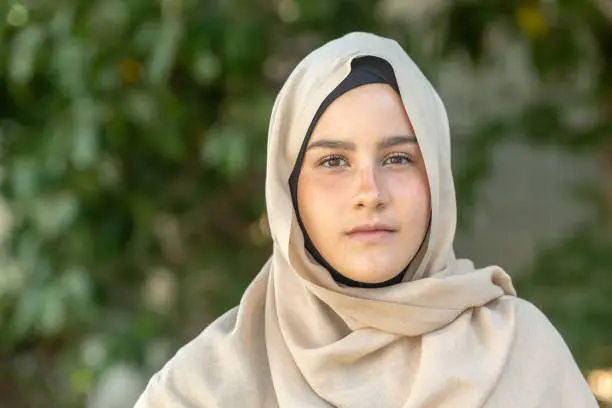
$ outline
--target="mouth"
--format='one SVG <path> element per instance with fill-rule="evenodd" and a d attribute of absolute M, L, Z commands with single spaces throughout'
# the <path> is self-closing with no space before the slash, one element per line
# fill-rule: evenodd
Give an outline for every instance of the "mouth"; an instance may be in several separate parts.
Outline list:
<path fill-rule="evenodd" d="M 396 233 L 397 229 L 389 225 L 378 223 L 374 224 L 366 224 L 358 226 L 348 231 L 346 235 L 350 238 L 355 239 L 360 241 L 371 242 L 375 242 L 389 237 Z"/>

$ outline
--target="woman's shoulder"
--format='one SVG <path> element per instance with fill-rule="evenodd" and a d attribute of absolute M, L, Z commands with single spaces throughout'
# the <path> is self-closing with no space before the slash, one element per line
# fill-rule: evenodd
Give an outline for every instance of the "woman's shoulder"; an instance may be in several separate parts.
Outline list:
<path fill-rule="evenodd" d="M 525 403 L 520 406 L 541 406 L 542 401 L 546 401 L 550 406 L 565 407 L 596 407 L 597 405 L 584 377 L 564 338 L 548 317 L 535 305 L 527 300 L 516 297 L 504 296 L 500 301 L 513 306 L 514 316 L 514 337 L 504 372 L 498 387 L 497 397 L 502 396 L 501 400 L 510 400 L 515 389 L 532 390 L 521 397 L 536 401 L 530 405 Z"/>
<path fill-rule="evenodd" d="M 213 407 L 230 406 L 238 397 L 256 401 L 267 401 L 268 395 L 264 392 L 270 388 L 269 384 L 261 384 L 269 376 L 262 322 L 258 320 L 259 316 L 255 312 L 242 316 L 238 305 L 213 321 L 197 336 L 179 349 L 173 357 L 152 377 L 135 408 Z"/>
<path fill-rule="evenodd" d="M 534 304 L 524 299 L 515 298 L 514 302 L 515 308 L 515 328 L 514 343 L 512 348 L 514 356 L 523 356 L 524 364 L 544 371 L 545 375 L 564 377 L 570 383 L 581 382 L 585 381 L 576 360 L 562 334 L 546 315 Z"/>
<path fill-rule="evenodd" d="M 513 295 L 503 295 L 485 306 L 491 313 L 503 316 L 504 324 L 512 324 L 514 333 L 512 342 L 514 350 L 537 350 L 538 354 L 535 358 L 547 363 L 553 363 L 560 355 L 573 359 L 569 348 L 560 332 L 542 310 L 530 301 Z"/>
<path fill-rule="evenodd" d="M 499 300 L 500 304 L 512 309 L 514 315 L 515 335 L 514 343 L 515 347 L 523 347 L 527 346 L 534 347 L 540 347 L 546 345 L 554 345 L 563 348 L 568 348 L 560 333 L 543 311 L 530 301 L 516 296 L 502 296 Z"/>
<path fill-rule="evenodd" d="M 149 381 L 146 388 L 134 408 L 180 407 L 201 406 L 194 404 L 199 404 L 211 396 L 202 395 L 202 392 L 214 385 L 205 386 L 204 382 L 216 377 L 210 374 L 218 370 L 221 363 L 221 353 L 235 324 L 237 311 L 235 307 L 224 314 L 205 327 L 199 334 L 179 349 Z"/>
<path fill-rule="evenodd" d="M 538 308 L 535 304 L 528 300 L 514 295 L 503 295 L 486 305 L 489 309 L 496 310 L 511 310 L 514 315 L 515 319 L 514 319 L 517 324 L 530 323 L 533 325 L 532 329 L 537 330 L 542 330 L 555 329 L 550 320 L 542 310 Z"/>
<path fill-rule="evenodd" d="M 560 341 L 565 344 L 560 333 L 544 312 L 531 302 L 525 299 L 518 297 L 513 297 L 517 330 L 517 334 L 523 334 L 528 335 L 530 341 L 540 343 L 544 341 Z"/>

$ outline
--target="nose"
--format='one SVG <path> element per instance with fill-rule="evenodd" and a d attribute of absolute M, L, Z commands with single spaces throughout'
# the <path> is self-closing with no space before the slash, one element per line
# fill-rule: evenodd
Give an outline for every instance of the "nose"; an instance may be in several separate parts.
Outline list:
<path fill-rule="evenodd" d="M 388 195 L 386 191 L 375 166 L 368 166 L 359 170 L 358 174 L 356 175 L 357 183 L 356 192 L 354 202 L 356 208 L 379 209 L 384 208 L 388 203 Z"/>

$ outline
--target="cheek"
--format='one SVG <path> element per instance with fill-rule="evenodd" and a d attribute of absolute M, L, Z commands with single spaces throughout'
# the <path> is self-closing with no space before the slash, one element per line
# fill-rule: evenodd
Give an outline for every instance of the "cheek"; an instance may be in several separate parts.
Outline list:
<path fill-rule="evenodd" d="M 427 178 L 421 174 L 413 173 L 401 174 L 396 177 L 391 178 L 390 183 L 390 189 L 393 193 L 394 201 L 399 207 L 400 211 L 403 215 L 403 218 L 407 218 L 411 219 L 427 217 L 430 210 L 430 193 Z"/>
<path fill-rule="evenodd" d="M 318 225 L 327 225 L 331 222 L 338 219 L 338 214 L 342 209 L 343 203 L 346 203 L 346 190 L 348 183 L 337 180 L 332 177 L 317 177 L 316 175 L 306 174 L 300 176 L 298 187 L 298 203 L 300 214 L 308 229 L 316 229 Z"/>

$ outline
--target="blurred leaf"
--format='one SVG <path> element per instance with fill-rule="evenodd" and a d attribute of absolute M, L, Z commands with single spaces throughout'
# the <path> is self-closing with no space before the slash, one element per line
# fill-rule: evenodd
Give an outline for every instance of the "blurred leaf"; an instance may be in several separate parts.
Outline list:
<path fill-rule="evenodd" d="M 76 217 L 78 213 L 78 202 L 76 197 L 68 192 L 64 192 L 43 198 L 39 198 L 35 204 L 33 216 L 40 234 L 45 237 L 51 237 L 56 236 L 69 226 Z"/>
<path fill-rule="evenodd" d="M 543 78 L 560 77 L 562 78 L 574 72 L 582 61 L 585 45 L 582 40 L 581 35 L 577 35 L 575 31 L 581 32 L 574 27 L 571 28 L 563 25 L 560 25 L 547 29 L 551 32 L 545 37 L 536 36 L 532 44 L 532 60 Z"/>
<path fill-rule="evenodd" d="M 10 81 L 18 85 L 23 85 L 28 83 L 32 77 L 35 70 L 36 58 L 45 39 L 45 32 L 44 28 L 38 25 L 29 25 L 19 31 L 13 40 L 12 45 L 12 52 L 10 55 L 10 63 L 8 69 L 8 77 Z"/>
<path fill-rule="evenodd" d="M 72 389 L 76 392 L 80 394 L 85 393 L 91 391 L 94 385 L 94 379 L 95 379 L 93 371 L 85 368 L 81 368 L 73 372 L 70 377 L 70 382 Z"/>
<path fill-rule="evenodd" d="M 86 92 L 86 71 L 90 56 L 91 50 L 86 45 L 84 39 L 72 37 L 71 38 L 60 42 L 56 45 L 53 56 L 53 67 L 60 89 L 66 96 L 74 98 L 82 97 Z"/>
<path fill-rule="evenodd" d="M 67 1 L 56 5 L 54 14 L 50 19 L 48 27 L 49 27 L 51 33 L 55 39 L 60 40 L 66 39 L 70 34 L 73 28 L 73 23 L 76 15 L 77 3 Z"/>
<path fill-rule="evenodd" d="M 12 178 L 11 183 L 14 193 L 16 197 L 27 197 L 32 195 L 35 193 L 38 186 L 37 179 L 37 166 L 33 159 L 23 157 L 25 158 L 18 158 L 14 164 L 10 174 Z"/>
<path fill-rule="evenodd" d="M 59 333 L 65 323 L 67 315 L 66 305 L 63 300 L 62 294 L 58 288 L 53 285 L 46 288 L 42 293 L 42 301 L 39 319 L 40 319 L 40 330 L 43 335 L 48 336 L 53 336 Z"/>
<path fill-rule="evenodd" d="M 23 5 L 18 3 L 16 3 L 11 6 L 6 18 L 8 23 L 9 24 L 17 27 L 21 27 L 27 23 L 29 19 L 29 12 L 27 8 Z"/>
<path fill-rule="evenodd" d="M 122 0 L 97 0 L 91 9 L 88 21 L 89 25 L 94 35 L 98 37 L 100 41 L 107 41 L 119 37 L 123 34 L 126 27 L 129 21 L 130 16 L 128 7 Z"/>
<path fill-rule="evenodd" d="M 87 307 L 92 299 L 91 300 L 92 291 L 91 282 L 86 270 L 78 267 L 73 267 L 68 270 L 60 277 L 59 284 L 60 292 L 65 300 L 71 303 L 71 306 L 78 309 L 79 308 Z"/>
<path fill-rule="evenodd" d="M 174 64 L 178 45 L 182 35 L 183 27 L 181 20 L 173 16 L 174 17 L 163 20 L 158 32 L 158 37 L 155 43 L 154 49 L 148 67 L 148 77 L 152 84 L 158 85 L 164 83 L 167 79 Z"/>
<path fill-rule="evenodd" d="M 328 19 L 335 14 L 338 4 L 337 2 L 322 0 L 282 0 L 280 4 L 287 4 L 294 3 L 297 11 L 297 14 L 302 22 L 310 22 L 320 20 Z M 284 7 L 290 7 L 289 5 Z"/>
<path fill-rule="evenodd" d="M 447 23 L 445 38 L 445 52 L 451 52 L 458 48 L 462 48 L 466 50 L 472 61 L 477 62 L 480 60 L 483 54 L 487 30 L 499 20 L 507 8 L 496 4 L 490 0 L 484 1 L 471 1 L 460 0 L 451 3 L 449 10 L 445 11 L 445 15 Z"/>
<path fill-rule="evenodd" d="M 39 320 L 45 304 L 45 295 L 44 290 L 37 288 L 31 288 L 25 290 L 18 298 L 15 314 L 12 319 L 14 335 L 19 339 L 20 339 L 31 330 L 35 327 Z"/>
<path fill-rule="evenodd" d="M 201 158 L 207 163 L 219 168 L 226 177 L 230 179 L 235 178 L 243 173 L 248 164 L 248 156 L 246 146 L 246 135 L 241 129 L 231 126 L 216 126 L 210 130 L 202 145 Z"/>
<path fill-rule="evenodd" d="M 221 64 L 217 56 L 213 53 L 209 51 L 206 51 L 199 53 L 195 56 L 192 68 L 194 78 L 199 84 L 204 85 L 211 83 L 214 80 L 221 74 Z"/>
<path fill-rule="evenodd" d="M 98 112 L 92 100 L 88 98 L 81 98 L 74 103 L 73 108 L 73 113 L 74 129 L 73 138 L 72 161 L 77 169 L 82 169 L 90 167 L 97 161 L 99 153 L 98 140 Z"/>
<path fill-rule="evenodd" d="M 126 94 L 126 99 L 124 105 L 126 114 L 128 115 L 130 119 L 144 127 L 150 126 L 155 123 L 158 118 L 159 110 L 155 96 L 144 90 L 136 90 Z"/>

